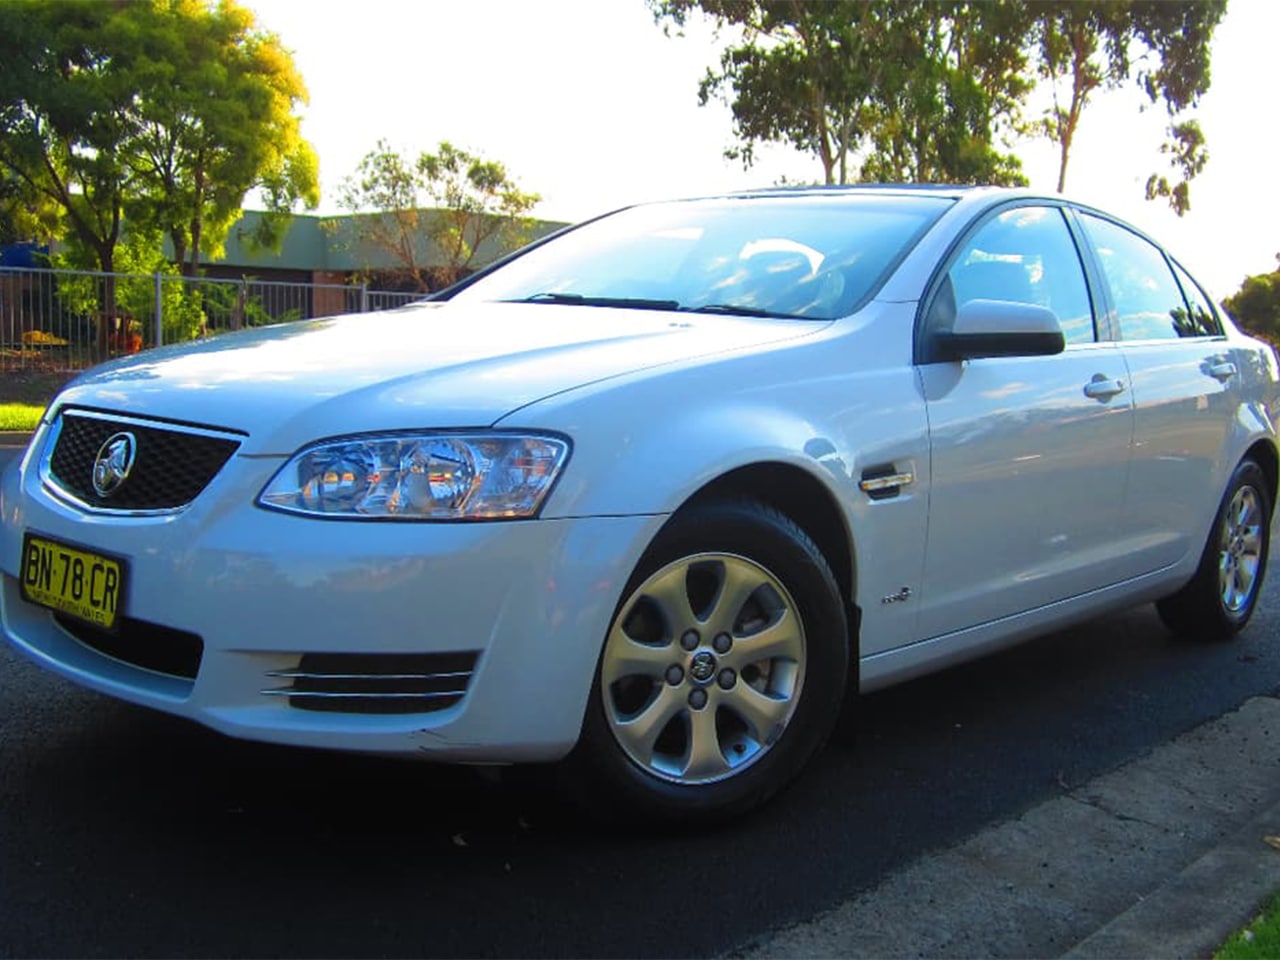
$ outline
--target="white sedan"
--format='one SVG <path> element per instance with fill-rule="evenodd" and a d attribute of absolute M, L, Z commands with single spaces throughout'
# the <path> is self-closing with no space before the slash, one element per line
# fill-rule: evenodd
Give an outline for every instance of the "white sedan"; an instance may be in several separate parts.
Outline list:
<path fill-rule="evenodd" d="M 426 302 L 396 311 L 264 327 L 126 358 L 85 372 L 53 401 L 25 456 L 0 482 L 0 612 L 8 639 L 42 665 L 88 688 L 195 720 L 235 737 L 480 764 L 557 761 L 575 796 L 614 816 L 670 818 L 742 812 L 787 784 L 824 742 L 849 698 L 1117 607 L 1154 601 L 1169 628 L 1212 641 L 1230 637 L 1249 621 L 1264 573 L 1277 476 L 1277 360 L 1269 346 L 1238 333 L 1181 265 L 1147 237 L 1101 212 L 1054 198 L 990 188 L 883 188 L 778 190 L 632 207 L 553 236 Z"/>

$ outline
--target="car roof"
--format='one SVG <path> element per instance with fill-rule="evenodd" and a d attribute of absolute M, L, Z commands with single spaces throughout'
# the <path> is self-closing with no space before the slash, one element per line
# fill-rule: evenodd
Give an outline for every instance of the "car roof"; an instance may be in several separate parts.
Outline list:
<path fill-rule="evenodd" d="M 784 184 L 736 192 L 740 194 L 792 193 L 803 192 L 886 191 L 896 192 L 903 191 L 930 191 L 953 192 L 957 194 L 983 189 L 992 189 L 988 186 L 935 183 L 904 183 L 861 182 L 849 184 Z"/>
<path fill-rule="evenodd" d="M 996 194 L 1007 195 L 1022 192 L 1014 189 L 984 185 L 965 185 L 930 183 L 895 184 L 889 183 L 859 183 L 835 185 L 784 185 L 737 191 L 722 195 L 735 198 L 795 196 L 822 196 L 866 194 L 894 196 L 927 194 L 955 199 L 982 194 Z"/>

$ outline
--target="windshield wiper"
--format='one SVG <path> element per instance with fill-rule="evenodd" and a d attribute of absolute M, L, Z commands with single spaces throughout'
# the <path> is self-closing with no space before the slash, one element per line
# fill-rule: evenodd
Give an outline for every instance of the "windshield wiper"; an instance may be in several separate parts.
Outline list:
<path fill-rule="evenodd" d="M 722 303 L 720 304 L 709 304 L 696 307 L 679 307 L 681 312 L 782 319 L 808 319 L 797 315 L 741 305 Z"/>
<path fill-rule="evenodd" d="M 545 303 L 586 306 L 674 311 L 679 309 L 679 303 L 673 300 L 621 297 L 587 296 L 581 294 L 542 292 L 517 300 L 506 301 L 511 302 Z"/>
<path fill-rule="evenodd" d="M 708 304 L 695 307 L 683 306 L 676 300 L 622 297 L 592 296 L 572 293 L 540 292 L 524 298 L 509 300 L 504 302 L 520 302 L 671 311 L 720 315 L 793 320 L 806 318 L 797 315 L 747 306 L 726 303 Z"/>

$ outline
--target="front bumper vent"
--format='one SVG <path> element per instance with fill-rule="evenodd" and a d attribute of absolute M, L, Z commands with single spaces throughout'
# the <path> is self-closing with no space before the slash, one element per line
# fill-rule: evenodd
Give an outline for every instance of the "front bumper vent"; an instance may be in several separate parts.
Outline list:
<path fill-rule="evenodd" d="M 317 711 L 371 714 L 396 714 L 438 712 L 454 705 L 465 695 L 473 673 L 478 654 L 473 652 L 430 654 L 305 654 L 296 669 L 272 671 L 266 675 L 272 679 L 289 681 L 288 685 L 260 691 L 267 696 L 286 696 L 292 708 Z"/>
<path fill-rule="evenodd" d="M 199 635 L 145 621 L 122 617 L 116 632 L 109 632 L 79 620 L 56 613 L 54 618 L 61 628 L 85 646 L 98 653 L 137 668 L 189 681 L 195 681 L 203 654 L 203 641 Z"/>

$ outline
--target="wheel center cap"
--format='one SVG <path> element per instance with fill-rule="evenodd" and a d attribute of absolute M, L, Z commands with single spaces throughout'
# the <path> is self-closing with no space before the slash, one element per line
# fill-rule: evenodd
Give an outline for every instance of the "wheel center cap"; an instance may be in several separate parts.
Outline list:
<path fill-rule="evenodd" d="M 709 651 L 704 650 L 698 652 L 691 658 L 688 669 L 688 673 L 692 680 L 699 684 L 709 683 L 716 675 L 717 660 L 714 654 Z"/>

